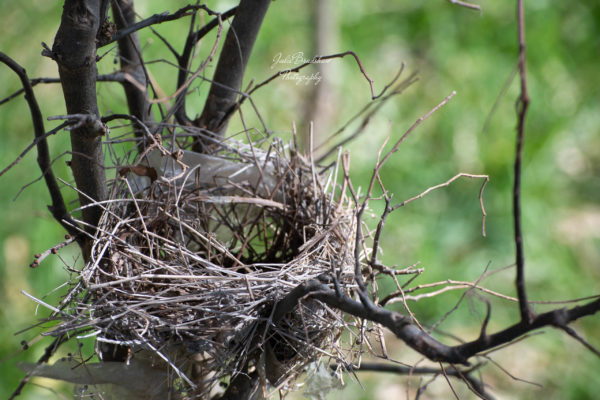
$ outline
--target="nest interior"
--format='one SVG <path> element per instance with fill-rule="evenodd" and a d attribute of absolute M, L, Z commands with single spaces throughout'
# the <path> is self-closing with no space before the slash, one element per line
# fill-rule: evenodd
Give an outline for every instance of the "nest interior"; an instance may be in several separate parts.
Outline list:
<path fill-rule="evenodd" d="M 211 156 L 168 148 L 156 142 L 134 166 L 124 166 L 112 186 L 90 261 L 80 273 L 90 300 L 81 304 L 66 327 L 90 325 L 99 332 L 98 340 L 153 350 L 185 376 L 188 383 L 194 383 L 192 368 L 211 372 L 211 383 L 234 375 L 249 365 L 265 369 L 263 373 L 272 384 L 299 374 L 303 366 L 325 354 L 331 356 L 345 324 L 339 312 L 315 301 L 306 300 L 275 324 L 271 319 L 275 304 L 297 286 L 322 274 L 335 272 L 341 282 L 352 282 L 355 222 L 352 209 L 339 193 L 335 201 L 335 172 L 318 172 L 311 162 L 276 140 L 266 149 L 240 144 L 226 146 Z"/>

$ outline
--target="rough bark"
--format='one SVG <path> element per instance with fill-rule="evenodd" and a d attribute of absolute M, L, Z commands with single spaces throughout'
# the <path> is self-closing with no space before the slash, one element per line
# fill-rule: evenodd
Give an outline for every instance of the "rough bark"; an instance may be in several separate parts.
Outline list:
<path fill-rule="evenodd" d="M 153 121 L 148 100 L 147 89 L 149 82 L 143 63 L 139 39 L 137 32 L 134 32 L 118 40 L 119 56 L 120 60 L 121 70 L 135 80 L 138 84 L 136 85 L 131 82 L 127 81 L 123 83 L 130 114 L 136 116 L 140 121 L 148 126 Z M 135 24 L 135 13 L 133 0 L 112 0 L 112 6 L 113 16 L 117 29 L 121 30 Z M 137 123 L 134 124 L 136 137 L 142 137 L 144 136 L 142 127 Z M 143 141 L 139 141 L 140 149 L 144 148 Z"/>
<path fill-rule="evenodd" d="M 223 136 L 226 129 L 228 119 L 235 108 L 236 101 L 241 87 L 242 81 L 250 55 L 261 25 L 271 0 L 241 0 L 226 38 L 217 66 L 206 103 L 201 116 L 194 121 L 194 125 L 208 130 L 217 136 Z M 199 141 L 194 147 L 196 151 L 202 151 L 203 145 Z"/>
<path fill-rule="evenodd" d="M 96 94 L 96 38 L 104 17 L 106 2 L 98 0 L 89 0 L 83 1 L 65 0 L 60 26 L 55 38 L 51 56 L 57 62 L 66 106 L 68 114 L 88 114 L 99 118 Z M 81 207 L 97 201 L 106 199 L 106 182 L 101 137 L 101 132 L 86 124 L 71 131 L 72 160 L 71 165 L 76 185 L 80 192 L 79 197 Z M 93 206 L 82 209 L 83 221 L 89 225 L 86 229 L 93 234 L 102 212 L 101 206 Z"/>

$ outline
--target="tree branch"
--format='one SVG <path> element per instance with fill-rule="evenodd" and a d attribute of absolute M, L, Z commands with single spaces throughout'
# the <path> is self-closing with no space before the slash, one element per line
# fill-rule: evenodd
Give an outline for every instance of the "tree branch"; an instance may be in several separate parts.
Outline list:
<path fill-rule="evenodd" d="M 59 347 L 69 339 L 68 335 L 60 335 L 55 338 L 51 344 L 47 346 L 42 356 L 38 360 L 37 364 L 47 363 L 52 356 L 58 349 Z M 22 390 L 29 381 L 31 377 L 31 373 L 27 373 L 27 375 L 23 378 L 18 386 L 9 398 L 9 400 L 13 400 L 20 395 Z"/>
<path fill-rule="evenodd" d="M 311 280 L 296 287 L 276 305 L 273 315 L 273 322 L 277 323 L 287 313 L 293 310 L 300 300 L 310 298 L 315 299 L 356 317 L 375 322 L 387 328 L 414 350 L 431 360 L 459 364 L 469 365 L 468 359 L 479 353 L 512 341 L 530 332 L 546 326 L 552 326 L 561 328 L 584 316 L 592 315 L 600 310 L 600 298 L 582 306 L 576 306 L 570 309 L 557 309 L 535 316 L 529 325 L 523 321 L 488 336 L 483 331 L 477 340 L 455 346 L 448 346 L 440 342 L 413 324 L 410 318 L 398 312 L 388 310 L 372 304 L 370 308 L 361 302 L 354 300 L 342 293 L 337 293 L 326 284 L 326 276 L 320 280 Z"/>
<path fill-rule="evenodd" d="M 525 282 L 525 260 L 524 255 L 520 200 L 521 190 L 521 171 L 523 147 L 525 123 L 526 114 L 530 100 L 527 87 L 526 68 L 526 47 L 525 36 L 523 0 L 517 0 L 518 39 L 519 43 L 519 61 L 518 65 L 520 78 L 521 93 L 517 101 L 517 112 L 518 116 L 517 129 L 516 151 L 514 165 L 513 208 L 514 232 L 514 238 L 516 249 L 516 288 L 519 301 L 519 305 L 521 320 L 526 323 L 530 323 L 533 317 L 533 313 L 528 303 Z"/>
<path fill-rule="evenodd" d="M 237 97 L 251 52 L 259 30 L 271 0 L 241 0 L 226 38 L 217 66 L 211 87 L 204 108 L 200 117 L 193 122 L 195 126 L 209 130 L 217 137 L 224 135 L 231 109 L 235 107 Z M 202 152 L 205 143 L 199 138 L 194 145 L 194 151 Z"/>
<path fill-rule="evenodd" d="M 146 27 L 157 24 L 182 18 L 196 12 L 197 10 L 202 9 L 206 11 L 210 15 L 216 15 L 217 13 L 211 10 L 205 5 L 188 5 L 171 14 L 168 11 L 160 14 L 155 14 L 148 18 L 141 21 L 117 28 L 118 30 L 110 39 L 98 44 L 98 48 L 102 47 L 120 40 Z"/>
<path fill-rule="evenodd" d="M 182 52 L 180 56 L 178 57 L 179 71 L 177 79 L 177 88 L 183 87 L 188 77 L 188 70 L 193 49 L 197 42 L 203 38 L 208 33 L 217 26 L 224 21 L 235 15 L 238 7 L 234 7 L 212 20 L 197 31 L 193 30 L 193 21 Z M 174 114 L 178 122 L 183 125 L 191 124 L 191 122 L 187 116 L 185 108 L 187 90 L 185 89 L 177 96 L 176 105 L 176 109 Z"/>
<path fill-rule="evenodd" d="M 125 81 L 123 85 L 126 95 L 129 112 L 145 124 L 149 125 L 153 120 L 148 99 L 147 90 L 149 79 L 143 63 L 139 38 L 136 31 L 125 36 L 118 40 L 119 56 L 122 71 L 128 73 L 137 84 Z M 133 0 L 112 0 L 112 5 L 113 17 L 119 30 L 124 29 L 135 24 L 135 13 Z M 135 136 L 142 139 L 144 136 L 141 126 L 135 125 Z M 138 149 L 143 151 L 145 142 L 141 139 L 138 143 Z"/>
<path fill-rule="evenodd" d="M 37 147 L 37 161 L 45 180 L 52 201 L 52 205 L 48 207 L 53 216 L 65 229 L 70 235 L 77 238 L 79 244 L 81 245 L 79 232 L 77 225 L 68 212 L 55 176 L 50 164 L 50 158 L 43 118 L 42 114 L 34 94 L 32 86 L 24 68 L 0 51 L 0 62 L 4 63 L 18 75 L 21 81 L 25 94 L 25 98 L 29 107 L 34 129 L 35 138 L 34 142 Z M 10 166 L 0 174 L 0 175 L 6 171 Z M 18 158 L 15 163 L 20 159 Z"/>
<path fill-rule="evenodd" d="M 103 17 L 102 13 L 104 4 L 99 0 L 89 0 L 83 1 L 65 0 L 60 26 L 51 52 L 46 50 L 43 54 L 48 55 L 57 62 L 67 110 L 68 114 L 90 114 L 99 118 L 96 95 L 96 39 Z M 107 191 L 101 139 L 98 132 L 91 126 L 85 125 L 71 131 L 71 145 L 73 155 L 71 165 L 76 184 L 81 193 L 79 199 L 82 206 L 98 201 L 105 200 Z M 93 235 L 102 213 L 101 207 L 87 207 L 82 210 L 83 221 L 87 223 L 87 231 Z M 88 256 L 84 250 L 84 259 Z"/>
<path fill-rule="evenodd" d="M 347 369 L 354 372 L 366 371 L 373 372 L 384 372 L 405 375 L 430 375 L 428 374 L 439 375 L 444 374 L 442 370 L 434 368 L 420 367 L 410 367 L 401 365 L 385 363 L 380 363 L 362 362 L 358 367 L 348 366 L 343 366 Z M 482 381 L 472 377 L 470 374 L 481 367 L 484 364 L 479 364 L 467 370 L 460 370 L 457 368 L 445 370 L 445 373 L 448 376 L 463 380 L 471 390 L 482 398 L 491 400 L 493 397 L 485 391 L 485 386 Z M 337 365 L 332 365 L 331 368 L 333 370 L 337 369 Z"/>

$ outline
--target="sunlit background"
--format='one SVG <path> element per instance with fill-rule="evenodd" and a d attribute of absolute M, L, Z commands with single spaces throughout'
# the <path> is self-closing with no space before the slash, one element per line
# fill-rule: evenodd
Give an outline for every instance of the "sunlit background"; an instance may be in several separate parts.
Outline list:
<path fill-rule="evenodd" d="M 359 56 L 378 93 L 405 63 L 402 79 L 416 72 L 420 80 L 386 104 L 360 137 L 344 147 L 351 152 L 351 172 L 356 186 L 366 186 L 381 144 L 397 140 L 415 121 L 455 90 L 456 96 L 415 131 L 380 173 L 388 190 L 398 203 L 461 172 L 490 175 L 490 181 L 483 196 L 487 212 L 486 237 L 482 237 L 478 192 L 482 182 L 463 179 L 397 211 L 388 220 L 382 245 L 382 262 L 401 268 L 419 262 L 425 271 L 414 284 L 423 284 L 445 280 L 474 281 L 484 272 L 510 266 L 514 260 L 511 212 L 511 193 L 518 79 L 507 85 L 516 67 L 517 49 L 514 1 L 479 1 L 481 13 L 442 1 L 301 1 L 277 0 L 272 3 L 253 52 L 244 85 L 265 80 L 278 70 L 296 66 L 274 62 L 275 58 L 301 54 L 308 59 L 315 55 L 353 50 Z M 529 298 L 537 301 L 574 299 L 600 293 L 600 59 L 600 4 L 595 0 L 569 2 L 525 1 L 527 22 L 528 78 L 531 100 L 526 129 L 522 201 Z M 61 241 L 64 233 L 45 208 L 50 201 L 42 180 L 20 189 L 41 176 L 32 151 L 1 179 L 0 206 L 0 397 L 7 398 L 23 376 L 15 362 L 37 360 L 51 340 L 44 337 L 24 352 L 19 342 L 36 340 L 40 328 L 24 330 L 49 313 L 23 295 L 22 290 L 54 305 L 66 289 L 55 289 L 71 277 L 64 266 L 76 264 L 77 250 L 69 246 L 34 270 L 28 267 L 34 256 Z M 599 359 L 570 337 L 549 328 L 506 349 L 492 353 L 481 374 L 491 393 L 500 398 L 597 399 Z M 294 123 L 300 138 L 306 138 L 310 119 L 315 119 L 314 142 L 321 143 L 370 101 L 370 87 L 352 58 L 348 57 L 302 70 L 300 79 L 278 79 L 252 96 L 269 129 L 289 141 Z M 51 45 L 60 20 L 61 6 L 52 1 L 34 0 L 18 4 L 4 1 L 0 26 L 0 49 L 24 66 L 31 77 L 57 77 L 56 63 L 41 56 L 41 41 Z M 353 377 L 345 376 L 348 387 L 327 396 L 332 399 L 375 399 L 414 398 L 419 385 L 430 378 L 364 373 L 360 386 Z M 21 96 L 0 107 L 0 170 L 10 163 L 32 141 L 33 133 L 27 105 Z M 143 50 L 152 77 L 165 95 L 176 90 L 172 56 L 148 29 L 140 33 Z M 486 310 L 479 297 L 469 294 L 458 309 L 438 326 L 441 331 L 468 340 L 476 338 Z M 456 290 L 409 305 L 423 324 L 432 325 L 456 304 L 464 290 Z M 127 103 L 118 83 L 98 83 L 100 113 L 125 112 Z M 22 399 L 53 399 L 70 392 L 68 386 L 44 379 L 35 379 L 23 390 Z M 49 84 L 34 88 L 45 117 L 66 113 L 59 85 Z M 489 297 L 493 305 L 491 332 L 518 321 L 518 308 L 512 301 Z M 61 154 L 69 148 L 68 133 L 62 132 L 48 139 L 58 175 L 70 183 L 72 179 Z M 485 279 L 484 287 L 515 297 L 512 267 Z M 188 28 L 187 22 L 170 22 L 154 27 L 178 49 L 182 48 Z M 594 315 L 572 325 L 597 347 L 600 319 Z M 196 84 L 187 100 L 190 117 L 200 114 L 209 83 Z M 390 336 L 387 350 L 394 359 L 414 364 L 420 357 Z M 0 66 L 0 98 L 21 88 L 18 79 L 6 66 Z M 118 70 L 116 47 L 111 45 L 101 49 L 100 74 Z M 421 398 L 449 398 L 453 395 L 443 377 L 436 379 Z M 164 10 L 164 2 L 146 1 L 135 5 L 142 18 Z M 214 34 L 203 40 L 195 67 L 214 43 Z M 210 1 L 207 5 L 222 12 L 237 4 L 232 1 Z M 243 110 L 250 127 L 262 128 L 248 104 Z M 451 382 L 461 399 L 474 397 L 460 381 Z M 169 2 L 170 12 L 186 4 L 181 0 Z M 85 343 L 82 354 L 91 355 L 92 343 Z M 74 346 L 62 350 L 59 355 L 81 351 Z M 456 344 L 455 337 L 439 336 L 445 343 Z M 242 130 L 240 123 L 231 123 L 230 133 Z M 76 199 L 72 190 L 62 191 L 69 200 Z M 534 307 L 539 313 L 552 307 L 539 304 Z M 383 207 L 373 202 L 372 211 L 376 215 Z M 390 282 L 382 283 L 384 290 L 394 290 Z M 326 100 L 317 100 L 317 86 Z M 206 77 L 211 78 L 214 66 L 207 68 Z M 47 131 L 58 124 L 48 122 Z"/>

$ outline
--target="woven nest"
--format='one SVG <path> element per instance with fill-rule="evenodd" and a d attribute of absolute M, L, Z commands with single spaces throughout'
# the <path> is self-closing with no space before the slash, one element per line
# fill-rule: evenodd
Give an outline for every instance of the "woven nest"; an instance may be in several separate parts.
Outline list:
<path fill-rule="evenodd" d="M 342 200 L 334 201 L 335 173 L 318 173 L 310 162 L 276 141 L 266 150 L 240 144 L 227 145 L 211 156 L 166 148 L 156 141 L 136 164 L 121 168 L 121 177 L 114 182 L 89 262 L 80 273 L 90 299 L 67 324 L 72 326 L 93 325 L 100 341 L 152 351 L 178 372 L 174 376 L 205 394 L 220 380 L 234 376 L 246 366 L 254 368 L 273 385 L 294 380 L 308 363 L 336 352 L 336 344 L 345 325 L 340 313 L 316 301 L 304 300 L 280 321 L 272 322 L 273 307 L 297 285 L 335 270 L 345 292 L 353 279 L 355 222 L 352 208 Z M 197 371 L 211 371 L 210 376 Z"/>

